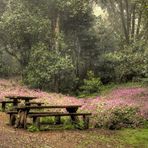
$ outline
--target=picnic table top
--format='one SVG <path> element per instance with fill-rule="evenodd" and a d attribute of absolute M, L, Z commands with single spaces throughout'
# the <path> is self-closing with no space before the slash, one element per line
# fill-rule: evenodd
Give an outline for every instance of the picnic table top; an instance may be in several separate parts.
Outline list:
<path fill-rule="evenodd" d="M 16 99 L 25 100 L 32 100 L 37 98 L 38 97 L 30 96 L 21 96 L 17 95 L 19 96 L 5 96 L 5 98 L 8 98 L 12 100 L 18 100 Z"/>
<path fill-rule="evenodd" d="M 51 108 L 78 108 L 82 106 L 83 105 L 50 105 L 46 106 L 27 106 L 19 107 L 15 107 L 15 109 L 38 109 Z"/>
<path fill-rule="evenodd" d="M 1 100 L 0 103 L 13 103 L 15 101 L 9 100 Z M 20 101 L 17 102 L 20 103 Z"/>

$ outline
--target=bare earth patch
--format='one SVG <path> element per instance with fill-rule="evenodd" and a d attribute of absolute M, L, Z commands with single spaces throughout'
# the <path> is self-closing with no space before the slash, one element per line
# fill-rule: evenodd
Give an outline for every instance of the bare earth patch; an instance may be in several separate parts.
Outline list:
<path fill-rule="evenodd" d="M 93 146 L 93 148 L 100 148 L 109 147 L 112 145 L 104 143 L 98 141 L 98 143 L 94 138 L 94 142 L 92 139 L 89 138 L 95 134 L 100 135 L 100 133 L 102 134 L 111 135 L 113 132 L 97 130 L 88 130 L 84 131 L 74 130 L 54 130 L 43 132 L 38 132 L 32 133 L 25 130 L 20 129 L 16 129 L 7 125 L 6 123 L 8 122 L 8 116 L 4 113 L 0 113 L 0 148 L 77 148 L 81 147 L 82 148 L 87 146 L 88 148 Z"/>

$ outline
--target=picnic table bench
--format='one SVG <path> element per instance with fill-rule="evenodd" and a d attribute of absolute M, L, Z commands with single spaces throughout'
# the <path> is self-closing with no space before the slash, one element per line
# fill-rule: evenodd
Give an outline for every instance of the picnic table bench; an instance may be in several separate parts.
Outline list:
<path fill-rule="evenodd" d="M 45 103 L 41 102 L 27 102 L 26 104 L 27 106 L 34 105 L 40 106 Z"/>
<path fill-rule="evenodd" d="M 10 123 L 13 124 L 14 124 L 14 114 L 20 114 L 21 120 L 24 122 L 21 122 L 21 127 L 22 125 L 25 129 L 26 128 L 27 122 L 26 123 L 27 117 L 33 118 L 33 123 L 37 125 L 39 129 L 40 125 L 40 118 L 43 117 L 49 117 L 54 116 L 56 120 L 56 124 L 60 124 L 61 122 L 61 121 L 60 117 L 64 116 L 68 116 L 72 118 L 71 119 L 72 123 L 76 123 L 78 121 L 77 118 L 78 116 L 82 116 L 85 124 L 85 128 L 88 128 L 89 126 L 89 117 L 87 117 L 91 115 L 91 113 L 77 113 L 78 108 L 82 106 L 80 105 L 54 105 L 50 106 L 27 106 L 19 107 L 15 107 L 16 111 L 11 111 L 6 113 L 10 114 Z M 61 108 L 66 109 L 67 112 L 53 112 L 49 111 L 47 112 L 43 111 L 33 112 L 29 111 L 32 109 L 59 109 L 57 108 L 63 109 Z M 19 126 L 18 124 L 17 126 Z"/>
<path fill-rule="evenodd" d="M 73 117 L 81 116 L 83 117 L 84 127 L 86 129 L 90 128 L 89 127 L 89 115 L 90 117 L 91 113 L 67 113 L 57 112 L 59 113 L 55 112 L 55 113 L 50 112 L 50 113 L 43 114 L 41 113 L 35 114 L 37 113 L 31 114 L 28 115 L 30 116 L 28 117 L 33 118 L 33 124 L 35 124 L 40 130 L 40 124 L 41 126 L 40 122 L 40 118 L 43 117 L 50 117 L 52 116 L 57 117 L 56 124 L 60 124 L 61 123 L 60 118 L 60 117 L 65 116 L 69 116 L 71 117 L 72 121 L 72 123 L 76 123 L 76 122 L 75 118 L 72 118 Z"/>

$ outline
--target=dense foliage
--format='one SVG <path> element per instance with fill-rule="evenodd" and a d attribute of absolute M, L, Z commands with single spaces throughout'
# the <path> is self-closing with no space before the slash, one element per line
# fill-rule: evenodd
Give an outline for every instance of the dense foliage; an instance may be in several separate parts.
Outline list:
<path fill-rule="evenodd" d="M 119 129 L 127 127 L 133 127 L 133 128 L 145 126 L 145 122 L 146 122 L 144 118 L 139 114 L 138 108 L 126 106 L 121 106 L 119 107 L 114 108 L 107 110 L 102 110 L 97 113 L 96 118 L 96 125 L 94 125 L 98 128 L 107 128 L 112 130 L 117 129 Z"/>
<path fill-rule="evenodd" d="M 46 45 L 42 44 L 37 44 L 39 45 L 34 46 L 32 50 L 31 59 L 24 73 L 24 82 L 31 86 L 32 87 L 36 88 L 45 89 L 52 91 L 56 91 L 58 92 L 62 90 L 62 91 L 66 91 L 66 89 L 70 88 L 69 86 L 73 87 L 73 82 L 74 78 L 72 76 L 74 69 L 71 59 L 70 60 L 69 56 L 63 56 L 59 53 L 57 53 L 53 51 L 49 51 Z M 64 82 L 67 84 L 63 85 L 63 83 Z"/>
<path fill-rule="evenodd" d="M 58 1 L 52 0 L 48 1 L 44 0 L 0 0 L 0 58 L 0 76 L 10 76 L 18 74 L 22 76 L 23 82 L 32 87 L 59 92 L 69 93 L 73 92 L 77 94 L 81 92 L 86 94 L 99 92 L 102 83 L 107 84 L 111 82 L 118 82 L 137 81 L 140 79 L 148 79 L 148 63 L 147 59 L 148 51 L 148 46 L 147 42 L 148 38 L 148 21 L 147 23 L 148 13 L 147 8 L 148 4 L 146 0 L 137 1 L 129 0 L 116 1 L 88 0 L 56 0 Z M 96 5 L 102 8 L 102 13 L 105 12 L 104 15 L 100 15 L 97 17 L 93 12 Z M 90 71 L 94 73 L 93 77 L 88 78 L 86 74 Z"/>

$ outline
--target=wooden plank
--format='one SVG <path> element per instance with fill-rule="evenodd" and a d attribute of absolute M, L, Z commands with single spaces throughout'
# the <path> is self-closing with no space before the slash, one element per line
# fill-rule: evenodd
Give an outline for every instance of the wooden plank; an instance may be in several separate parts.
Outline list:
<path fill-rule="evenodd" d="M 78 119 L 74 118 L 72 120 L 72 117 L 82 116 L 81 115 L 83 116 L 84 125 L 84 129 L 88 129 L 89 127 L 89 118 L 88 116 L 92 114 L 90 113 L 57 113 L 59 114 L 55 113 L 51 113 L 49 114 L 39 114 L 29 115 L 29 117 L 33 118 L 33 123 L 36 124 L 37 127 L 40 128 L 40 117 L 53 116 L 55 116 L 55 122 L 56 124 L 60 124 L 61 122 L 60 117 L 63 116 L 70 116 L 71 118 L 71 120 L 72 124 L 76 124 L 78 121 Z"/>
<path fill-rule="evenodd" d="M 14 101 L 9 100 L 11 101 L 7 100 L 9 101 L 3 100 L 5 101 L 0 101 L 0 103 L 14 103 Z M 17 102 L 20 103 L 20 101 Z"/>
<path fill-rule="evenodd" d="M 52 106 L 29 106 L 19 107 L 15 107 L 15 109 L 39 109 L 52 108 L 78 108 L 82 106 L 83 105 L 56 105 Z"/>
<path fill-rule="evenodd" d="M 34 96 L 5 96 L 5 98 L 13 99 L 16 100 L 14 99 L 18 99 L 27 100 L 25 99 L 29 100 L 28 99 L 30 100 L 38 98 Z"/>
<path fill-rule="evenodd" d="M 45 103 L 37 102 L 28 102 L 25 104 L 29 105 L 27 104 L 43 104 Z"/>
<path fill-rule="evenodd" d="M 51 113 L 53 112 L 46 114 L 33 114 L 28 116 L 31 117 L 40 117 L 53 116 L 82 116 L 86 115 L 89 116 L 93 114 L 89 113 Z"/>
<path fill-rule="evenodd" d="M 45 103 L 37 102 L 26 102 L 27 103 L 25 104 L 29 106 L 34 105 L 40 106 Z"/>
<path fill-rule="evenodd" d="M 35 114 L 44 114 L 57 113 L 62 113 L 60 112 L 29 112 L 28 115 Z M 18 114 L 18 112 L 16 111 L 8 111 L 5 113 L 10 114 Z"/>

